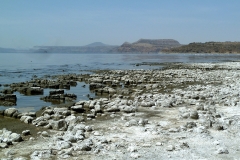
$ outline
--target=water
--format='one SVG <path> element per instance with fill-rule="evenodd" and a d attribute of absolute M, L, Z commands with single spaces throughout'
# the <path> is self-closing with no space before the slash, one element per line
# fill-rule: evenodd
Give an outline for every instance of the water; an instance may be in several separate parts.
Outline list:
<path fill-rule="evenodd" d="M 80 74 L 89 73 L 93 70 L 108 69 L 114 69 L 112 70 L 121 69 L 158 69 L 163 67 L 160 65 L 137 65 L 135 64 L 148 63 L 169 63 L 173 62 L 190 63 L 201 63 L 206 62 L 210 63 L 225 62 L 240 61 L 240 54 L 128 54 L 112 54 L 108 53 L 104 54 L 100 53 L 90 54 L 78 54 L 54 53 L 0 53 L 0 84 L 7 84 L 27 81 L 36 76 L 40 78 L 46 75 L 53 75 L 73 73 Z M 19 108 L 18 109 L 23 112 L 26 111 L 35 111 L 39 110 L 43 106 L 49 106 L 53 104 L 40 100 L 40 97 L 48 95 L 50 89 L 44 89 L 44 95 L 26 96 L 16 92 L 17 98 L 17 105 L 13 107 Z M 71 87 L 71 89 L 66 91 L 66 93 L 75 93 L 78 97 L 77 101 L 87 99 L 86 95 L 91 94 L 88 88 L 88 84 L 85 88 L 81 87 L 84 83 L 79 81 L 77 87 Z M 0 106 L 0 110 L 8 108 L 6 107 Z M 0 89 L 4 89 L 3 85 Z"/>

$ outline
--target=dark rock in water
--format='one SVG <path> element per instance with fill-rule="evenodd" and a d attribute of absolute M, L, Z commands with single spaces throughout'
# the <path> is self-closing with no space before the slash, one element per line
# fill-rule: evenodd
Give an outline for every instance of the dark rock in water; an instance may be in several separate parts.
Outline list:
<path fill-rule="evenodd" d="M 64 94 L 64 90 L 60 89 L 59 90 L 49 91 L 49 95 L 63 94 Z"/>
<path fill-rule="evenodd" d="M 27 94 L 32 95 L 42 95 L 43 93 L 43 88 L 37 87 L 32 87 L 27 89 Z"/>
<path fill-rule="evenodd" d="M 4 101 L 0 101 L 0 105 L 3 106 L 16 106 L 16 102 Z"/>
<path fill-rule="evenodd" d="M 48 86 L 48 88 L 59 89 L 60 88 L 60 84 L 58 83 L 50 83 Z"/>
<path fill-rule="evenodd" d="M 78 97 L 74 94 L 71 94 L 67 93 L 69 94 L 64 94 L 64 97 L 67 97 L 72 99 L 76 99 Z"/>
<path fill-rule="evenodd" d="M 41 100 L 48 101 L 57 101 L 55 100 L 59 101 L 63 101 L 64 103 L 65 99 L 65 98 L 63 94 L 58 94 L 54 95 L 47 96 L 40 98 Z"/>
<path fill-rule="evenodd" d="M 4 95 L 0 95 L 0 100 L 5 101 L 16 101 L 17 99 L 16 95 L 14 94 L 8 94 Z"/>
<path fill-rule="evenodd" d="M 89 87 L 90 89 L 91 90 L 92 90 L 105 87 L 106 86 L 100 83 L 90 83 Z"/>
<path fill-rule="evenodd" d="M 14 90 L 10 89 L 3 89 L 0 93 L 7 94 L 13 94 Z"/>

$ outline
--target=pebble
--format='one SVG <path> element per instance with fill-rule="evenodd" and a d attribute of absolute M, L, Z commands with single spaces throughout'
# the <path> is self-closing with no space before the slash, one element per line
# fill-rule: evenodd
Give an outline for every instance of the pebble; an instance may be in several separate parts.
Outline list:
<path fill-rule="evenodd" d="M 226 147 L 221 147 L 215 152 L 218 154 L 228 154 L 229 152 Z"/>
<path fill-rule="evenodd" d="M 176 148 L 172 145 L 170 145 L 166 147 L 166 150 L 168 151 L 172 151 Z"/>

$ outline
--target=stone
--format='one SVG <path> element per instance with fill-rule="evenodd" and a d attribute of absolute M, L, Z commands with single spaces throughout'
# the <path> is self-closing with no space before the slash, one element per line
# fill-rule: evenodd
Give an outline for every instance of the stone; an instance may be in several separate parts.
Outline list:
<path fill-rule="evenodd" d="M 84 112 L 84 110 L 83 105 L 75 105 L 77 106 L 72 106 L 71 109 L 75 111 L 80 113 Z"/>
<path fill-rule="evenodd" d="M 30 116 L 23 116 L 20 118 L 20 122 L 21 121 L 25 123 L 30 124 L 33 120 L 34 118 Z"/>
<path fill-rule="evenodd" d="M 226 147 L 221 147 L 215 152 L 218 154 L 228 154 L 229 152 Z"/>
<path fill-rule="evenodd" d="M 128 152 L 137 152 L 137 150 L 136 146 L 129 146 L 127 149 Z"/>
<path fill-rule="evenodd" d="M 53 120 L 49 122 L 51 123 L 49 123 L 52 127 L 52 129 L 57 130 L 67 130 L 67 126 L 68 128 L 67 123 L 66 121 L 61 119 L 62 120 L 56 121 Z"/>
<path fill-rule="evenodd" d="M 92 149 L 91 146 L 87 145 L 89 144 L 83 143 L 79 143 L 75 146 L 75 150 L 86 151 L 90 151 Z"/>
<path fill-rule="evenodd" d="M 198 112 L 197 111 L 194 111 L 190 112 L 190 118 L 194 119 L 198 119 L 199 117 Z"/>
<path fill-rule="evenodd" d="M 170 145 L 166 147 L 166 150 L 168 151 L 172 151 L 176 148 L 172 145 Z"/>
<path fill-rule="evenodd" d="M 18 112 L 19 111 L 15 108 L 9 108 L 4 111 L 4 116 L 12 117 L 14 113 Z"/>
<path fill-rule="evenodd" d="M 46 131 L 44 131 L 40 134 L 44 137 L 49 137 L 50 136 L 48 132 Z"/>
<path fill-rule="evenodd" d="M 132 106 L 123 105 L 125 106 L 121 106 L 120 109 L 122 112 L 129 113 L 136 112 L 136 108 Z"/>
<path fill-rule="evenodd" d="M 25 136 L 31 135 L 30 130 L 24 130 L 23 132 L 22 130 L 22 135 Z"/>
<path fill-rule="evenodd" d="M 140 154 L 136 153 L 131 153 L 130 157 L 136 159 L 140 157 Z"/>
<path fill-rule="evenodd" d="M 16 133 L 12 133 L 9 137 L 10 141 L 14 142 L 18 142 L 22 141 L 22 139 L 21 135 Z"/>
<path fill-rule="evenodd" d="M 58 150 L 67 149 L 71 147 L 73 145 L 69 142 L 65 141 L 57 141 L 56 143 L 56 147 Z"/>
<path fill-rule="evenodd" d="M 30 155 L 31 159 L 35 160 L 40 159 L 49 159 L 51 156 L 51 151 L 49 150 L 44 150 L 40 151 L 35 151 Z"/>
<path fill-rule="evenodd" d="M 8 144 L 6 143 L 0 143 L 0 148 L 8 148 Z"/>

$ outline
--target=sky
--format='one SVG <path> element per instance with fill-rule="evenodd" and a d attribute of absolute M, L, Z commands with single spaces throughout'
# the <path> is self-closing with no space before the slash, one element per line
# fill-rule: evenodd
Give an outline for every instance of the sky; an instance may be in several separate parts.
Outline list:
<path fill-rule="evenodd" d="M 240 1 L 238 0 L 0 0 L 0 47 L 9 48 L 30 48 L 34 46 L 39 46 L 43 45 L 52 46 L 80 46 L 89 44 L 95 42 L 100 42 L 112 45 L 120 45 L 126 42 L 135 42 L 141 38 L 150 39 L 174 39 L 178 41 L 182 44 L 187 44 L 193 42 L 222 41 L 240 41 Z"/>

